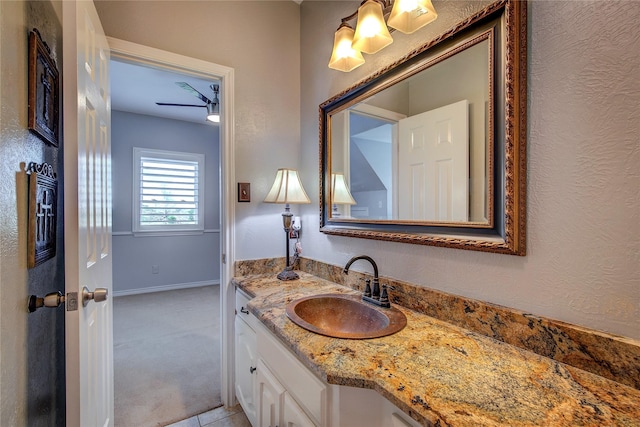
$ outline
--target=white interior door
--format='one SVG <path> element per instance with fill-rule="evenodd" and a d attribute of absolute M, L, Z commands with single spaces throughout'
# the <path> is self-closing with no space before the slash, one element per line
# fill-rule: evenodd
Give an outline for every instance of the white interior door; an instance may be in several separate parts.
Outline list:
<path fill-rule="evenodd" d="M 398 161 L 399 183 L 398 200 L 399 218 L 411 220 L 467 221 L 469 209 L 468 183 L 469 179 L 469 146 L 468 101 L 465 100 L 399 120 L 399 146 Z"/>
<path fill-rule="evenodd" d="M 109 52 L 107 41 L 92 1 L 63 1 L 64 70 L 63 75 L 64 97 L 65 265 L 67 305 L 66 310 L 66 349 L 67 425 L 84 427 L 97 426 L 113 426 L 113 352 L 111 291 L 112 287 L 110 131 Z M 84 295 L 96 299 L 83 301 L 83 292 L 85 286 L 89 292 Z"/>

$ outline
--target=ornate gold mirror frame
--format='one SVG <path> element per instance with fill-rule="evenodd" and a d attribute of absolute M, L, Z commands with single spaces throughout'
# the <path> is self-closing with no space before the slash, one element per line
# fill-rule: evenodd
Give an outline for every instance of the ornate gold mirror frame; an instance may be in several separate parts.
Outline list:
<path fill-rule="evenodd" d="M 524 256 L 526 252 L 526 125 L 527 1 L 501 0 L 493 3 L 459 23 L 448 31 L 392 64 L 321 104 L 319 108 L 320 118 L 320 231 L 326 234 L 499 253 Z M 488 172 L 488 219 L 485 223 L 390 220 L 365 220 L 332 214 L 331 177 L 331 119 L 333 115 L 355 105 L 435 64 L 434 57 L 448 57 L 461 43 L 487 31 L 495 33 L 493 38 L 491 74 L 495 76 L 490 85 L 489 127 L 487 146 L 489 151 Z"/>

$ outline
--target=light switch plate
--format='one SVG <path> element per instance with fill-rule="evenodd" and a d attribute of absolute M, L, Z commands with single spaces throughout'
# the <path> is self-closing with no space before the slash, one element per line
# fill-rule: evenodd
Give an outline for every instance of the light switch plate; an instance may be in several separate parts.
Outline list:
<path fill-rule="evenodd" d="M 238 202 L 250 202 L 250 183 L 243 183 L 239 182 L 238 185 Z"/>

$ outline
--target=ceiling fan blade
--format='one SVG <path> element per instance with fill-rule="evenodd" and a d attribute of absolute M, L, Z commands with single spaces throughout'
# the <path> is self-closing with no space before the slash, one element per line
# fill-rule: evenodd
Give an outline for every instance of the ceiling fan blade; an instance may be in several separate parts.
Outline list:
<path fill-rule="evenodd" d="M 164 106 L 171 106 L 190 107 L 206 107 L 206 105 L 202 105 L 184 104 L 166 103 L 156 102 L 157 105 Z"/>
<path fill-rule="evenodd" d="M 211 103 L 211 100 L 195 89 L 192 86 L 185 82 L 176 82 L 176 86 L 177 85 L 191 93 L 195 96 L 202 100 L 204 102 L 208 104 Z"/>

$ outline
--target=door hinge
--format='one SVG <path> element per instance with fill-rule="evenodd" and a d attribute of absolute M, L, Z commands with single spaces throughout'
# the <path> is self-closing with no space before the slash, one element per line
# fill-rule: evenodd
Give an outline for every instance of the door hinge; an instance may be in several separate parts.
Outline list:
<path fill-rule="evenodd" d="M 70 292 L 66 294 L 66 310 L 69 311 L 77 311 L 78 309 L 78 293 L 76 292 Z"/>
<path fill-rule="evenodd" d="M 226 254 L 223 253 L 221 256 L 221 262 L 224 264 L 226 264 Z"/>

